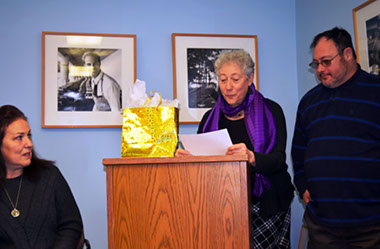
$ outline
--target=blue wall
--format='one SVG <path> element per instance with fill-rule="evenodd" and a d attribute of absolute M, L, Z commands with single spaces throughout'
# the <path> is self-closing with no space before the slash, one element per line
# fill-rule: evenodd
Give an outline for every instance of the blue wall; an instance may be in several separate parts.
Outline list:
<path fill-rule="evenodd" d="M 353 34 L 353 27 L 351 10 L 364 1 L 353 0 L 319 1 L 317 7 L 315 1 L 283 0 L 266 1 L 250 0 L 238 0 L 233 2 L 225 0 L 161 1 L 98 1 L 78 0 L 56 1 L 49 0 L 29 1 L 14 0 L 1 3 L 0 14 L 0 24 L 2 59 L 0 63 L 1 77 L 0 105 L 12 104 L 17 106 L 28 115 L 36 149 L 42 157 L 55 160 L 71 187 L 82 213 L 86 234 L 94 248 L 107 248 L 106 191 L 105 172 L 102 165 L 102 159 L 120 157 L 121 129 L 117 128 L 65 129 L 41 129 L 41 66 L 42 62 L 41 31 L 98 33 L 129 34 L 137 34 L 137 78 L 147 82 L 147 91 L 154 90 L 160 91 L 164 98 L 173 98 L 173 79 L 171 37 L 171 33 L 241 34 L 258 35 L 258 57 L 260 91 L 266 96 L 275 100 L 283 107 L 287 122 L 288 134 L 288 156 L 294 127 L 295 115 L 298 100 L 305 91 L 316 84 L 314 76 L 308 72 L 307 65 L 311 59 L 308 46 L 313 36 L 317 33 L 336 25 L 346 28 Z M 292 248 L 297 248 L 303 209 L 297 198 L 292 205 Z M 195 133 L 197 125 L 180 125 L 180 133 Z"/>

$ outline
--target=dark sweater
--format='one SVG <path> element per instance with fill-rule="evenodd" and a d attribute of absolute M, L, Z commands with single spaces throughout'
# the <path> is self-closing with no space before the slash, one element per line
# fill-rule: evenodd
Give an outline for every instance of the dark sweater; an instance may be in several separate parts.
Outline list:
<path fill-rule="evenodd" d="M 75 249 L 83 230 L 82 222 L 79 210 L 68 185 L 57 167 L 51 165 L 50 167 L 42 169 L 38 180 L 34 182 L 23 176 L 23 180 L 22 184 L 17 208 L 20 212 L 20 216 L 15 218 L 10 215 L 12 207 L 4 191 L 0 191 L 0 249 Z M 20 177 L 14 179 L 10 179 L 6 181 L 5 185 L 14 203 L 15 203 Z"/>
<path fill-rule="evenodd" d="M 251 166 L 252 182 L 253 183 L 255 176 L 255 172 L 260 173 L 269 178 L 270 185 L 270 189 L 264 191 L 262 195 L 258 198 L 251 197 L 254 204 L 260 200 L 260 215 L 263 217 L 269 217 L 274 215 L 280 211 L 286 211 L 289 207 L 294 195 L 294 188 L 291 182 L 291 178 L 287 171 L 288 167 L 285 162 L 286 156 L 285 154 L 286 140 L 287 135 L 284 115 L 280 106 L 276 103 L 268 99 L 264 100 L 268 102 L 276 123 L 276 145 L 269 154 L 255 152 L 252 144 L 250 140 L 245 126 L 244 119 L 237 120 L 233 121 L 226 118 L 222 114 L 219 120 L 219 129 L 227 128 L 233 144 L 241 143 L 245 143 L 248 149 L 254 152 L 256 164 L 256 166 Z M 210 109 L 203 117 L 198 128 L 198 133 L 202 133 L 204 124 L 211 111 Z M 251 189 L 249 193 L 253 193 Z"/>
<path fill-rule="evenodd" d="M 292 155 L 295 175 L 294 180 L 301 198 L 305 190 L 309 190 L 311 197 L 314 201 L 309 202 L 307 209 L 313 220 L 323 225 L 337 227 L 351 227 L 360 225 L 379 224 L 380 220 L 380 79 L 361 70 L 360 66 L 352 78 L 337 88 L 331 89 L 320 84 L 312 89 L 304 96 L 299 104 L 292 148 Z"/>

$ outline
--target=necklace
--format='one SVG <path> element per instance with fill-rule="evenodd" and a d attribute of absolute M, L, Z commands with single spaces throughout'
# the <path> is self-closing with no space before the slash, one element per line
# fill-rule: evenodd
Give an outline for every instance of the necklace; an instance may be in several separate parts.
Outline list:
<path fill-rule="evenodd" d="M 13 208 L 12 212 L 11 210 L 11 215 L 15 218 L 19 217 L 20 213 L 20 212 L 17 208 L 19 197 L 20 192 L 22 183 L 22 178 L 23 180 L 22 175 L 20 181 L 17 195 L 16 200 L 16 204 L 14 205 L 11 199 L 9 194 L 4 185 L 3 186 L 3 187 L 8 198 Z"/>

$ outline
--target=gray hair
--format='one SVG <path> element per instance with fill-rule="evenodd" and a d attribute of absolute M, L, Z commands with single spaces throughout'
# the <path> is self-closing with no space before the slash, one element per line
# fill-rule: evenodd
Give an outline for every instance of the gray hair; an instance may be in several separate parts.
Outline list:
<path fill-rule="evenodd" d="M 226 52 L 221 54 L 215 62 L 214 66 L 216 74 L 218 75 L 220 69 L 224 64 L 228 63 L 233 62 L 240 66 L 249 79 L 252 73 L 254 73 L 255 65 L 250 55 L 246 51 L 242 50 L 236 50 L 234 51 Z"/>

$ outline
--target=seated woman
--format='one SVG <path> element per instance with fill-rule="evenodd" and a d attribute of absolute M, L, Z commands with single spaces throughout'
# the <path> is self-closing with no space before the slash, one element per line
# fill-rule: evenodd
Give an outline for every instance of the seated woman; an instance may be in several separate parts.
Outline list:
<path fill-rule="evenodd" d="M 247 154 L 252 174 L 252 205 L 250 209 L 253 223 L 250 230 L 251 248 L 290 248 L 290 206 L 294 193 L 294 188 L 287 170 L 287 164 L 285 163 L 286 129 L 284 114 L 280 106 L 272 100 L 266 99 L 255 89 L 253 82 L 254 63 L 248 53 L 244 51 L 234 51 L 221 54 L 215 63 L 215 70 L 218 76 L 218 81 L 221 94 L 214 107 L 203 116 L 198 129 L 198 133 L 227 129 L 233 143 L 226 151 L 227 155 Z M 176 152 L 176 156 L 189 156 L 190 152 L 179 148 Z"/>
<path fill-rule="evenodd" d="M 57 167 L 50 161 L 38 158 L 33 149 L 33 144 L 31 140 L 31 132 L 25 115 L 16 107 L 9 105 L 0 106 L 0 143 L 1 147 L 0 162 L 0 248 L 20 248 L 27 249 L 31 248 L 46 249 L 76 249 L 83 231 L 82 219 L 76 203 L 67 183 Z"/>

